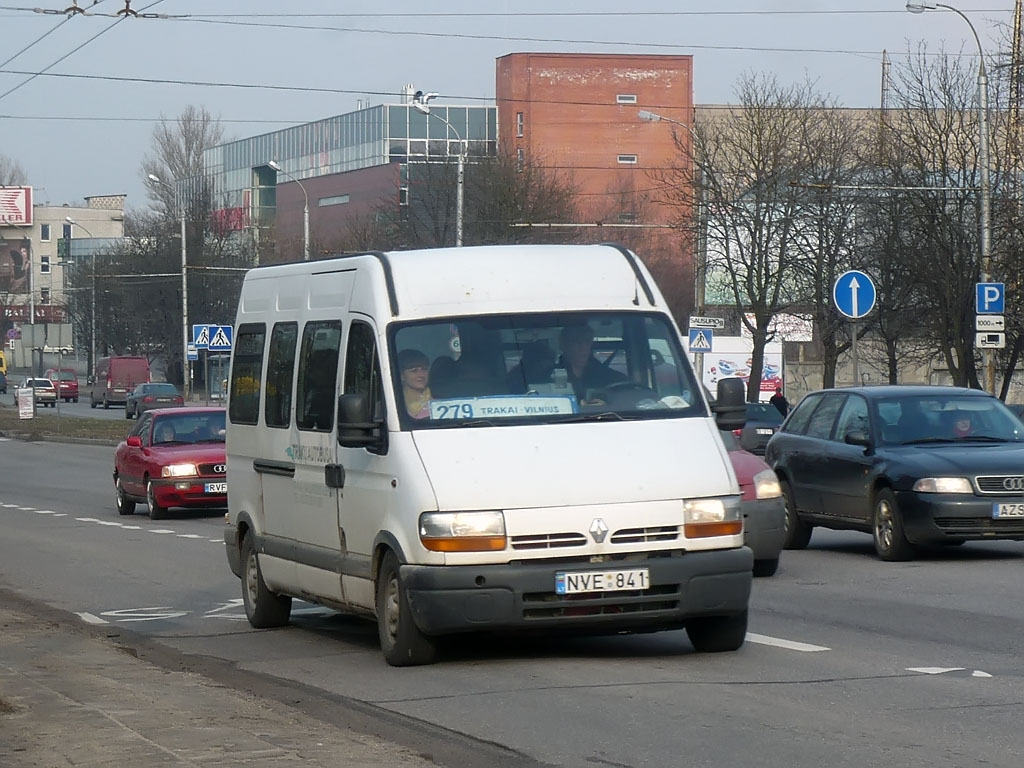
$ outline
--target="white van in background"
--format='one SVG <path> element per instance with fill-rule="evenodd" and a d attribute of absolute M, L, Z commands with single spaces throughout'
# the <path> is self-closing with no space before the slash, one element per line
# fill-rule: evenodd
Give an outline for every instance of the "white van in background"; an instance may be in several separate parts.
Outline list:
<path fill-rule="evenodd" d="M 734 651 L 745 639 L 753 557 L 744 544 L 737 482 L 718 432 L 743 424 L 745 395 L 739 380 L 721 383 L 715 420 L 683 352 L 679 333 L 647 269 L 632 252 L 613 245 L 551 246 L 531 244 L 364 254 L 253 269 L 245 277 L 237 314 L 229 384 L 227 554 L 231 569 L 241 580 L 246 615 L 255 628 L 286 624 L 292 596 L 376 618 L 383 654 L 391 665 L 429 664 L 443 635 L 482 630 L 570 630 L 596 633 L 684 628 L 697 651 Z"/>

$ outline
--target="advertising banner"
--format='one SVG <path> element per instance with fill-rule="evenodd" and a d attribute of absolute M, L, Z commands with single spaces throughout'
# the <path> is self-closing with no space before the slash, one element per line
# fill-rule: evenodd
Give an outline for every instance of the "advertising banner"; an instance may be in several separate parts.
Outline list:
<path fill-rule="evenodd" d="M 28 226 L 32 224 L 32 188 L 20 186 L 0 186 L 0 224 L 15 226 Z"/>
<path fill-rule="evenodd" d="M 30 266 L 31 248 L 31 241 L 26 238 L 0 237 L 0 294 L 9 294 L 28 293 L 28 271 Z M 0 187 L 0 192 L 5 191 Z"/>
<path fill-rule="evenodd" d="M 705 385 L 712 393 L 716 392 L 718 379 L 736 377 L 740 378 L 746 383 L 749 379 L 752 360 L 752 341 L 748 338 L 715 335 L 713 352 L 704 353 L 704 368 L 702 379 Z M 765 350 L 759 400 L 766 403 L 774 393 L 775 387 L 783 383 L 782 343 L 769 343 Z M 695 356 L 691 353 L 691 361 Z"/>
<path fill-rule="evenodd" d="M 17 388 L 17 399 L 19 419 L 29 419 L 34 418 L 35 412 L 34 393 L 34 389 L 30 387 Z"/>

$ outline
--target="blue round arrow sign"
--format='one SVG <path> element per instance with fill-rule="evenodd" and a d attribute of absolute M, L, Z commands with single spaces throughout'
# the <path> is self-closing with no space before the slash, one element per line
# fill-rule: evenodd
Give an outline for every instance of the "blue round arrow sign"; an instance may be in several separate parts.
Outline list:
<path fill-rule="evenodd" d="M 852 319 L 858 319 L 868 314 L 872 309 L 876 300 L 876 290 L 873 282 L 867 274 L 858 270 L 850 270 L 845 272 L 836 280 L 833 290 L 833 300 L 840 313 Z"/>

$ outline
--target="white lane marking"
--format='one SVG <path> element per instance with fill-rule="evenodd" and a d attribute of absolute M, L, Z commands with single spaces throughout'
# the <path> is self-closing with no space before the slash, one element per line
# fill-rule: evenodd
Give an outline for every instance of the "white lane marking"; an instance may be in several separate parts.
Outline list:
<path fill-rule="evenodd" d="M 68 515 L 65 513 L 54 513 L 53 517 L 63 517 Z"/>
<path fill-rule="evenodd" d="M 181 538 L 194 539 L 198 539 L 203 537 L 197 534 L 177 534 L 177 537 Z"/>
<path fill-rule="evenodd" d="M 1 506 L 5 508 L 18 508 L 18 505 L 9 503 L 3 503 Z"/>
<path fill-rule="evenodd" d="M 102 616 L 111 617 L 121 622 L 149 621 L 167 619 L 172 619 L 187 615 L 189 611 L 178 611 L 166 606 L 161 607 L 154 607 L 123 609 L 103 612 Z"/>
<path fill-rule="evenodd" d="M 914 668 L 906 668 L 908 671 L 931 675 L 943 674 L 944 673 L 956 671 L 962 671 L 966 668 L 958 667 L 952 668 L 930 667 L 918 667 Z"/>
<path fill-rule="evenodd" d="M 205 612 L 205 615 L 217 614 L 229 609 L 242 607 L 244 602 L 242 598 L 232 598 L 212 609 Z"/>
<path fill-rule="evenodd" d="M 140 530 L 142 526 L 134 525 L 128 525 L 122 524 L 122 528 L 130 530 Z"/>
<path fill-rule="evenodd" d="M 95 518 L 85 517 L 79 517 L 75 518 L 76 521 L 85 522 L 97 522 L 99 521 Z"/>
<path fill-rule="evenodd" d="M 121 522 L 97 520 L 95 522 L 100 525 L 107 526 L 118 527 L 122 526 Z"/>
<path fill-rule="evenodd" d="M 991 678 L 992 675 L 983 671 L 979 670 L 972 671 L 972 677 L 985 678 Z"/>
<path fill-rule="evenodd" d="M 748 633 L 745 638 L 749 642 L 803 652 L 820 652 L 832 650 L 828 647 L 821 646 L 794 641 L 753 633 Z"/>
<path fill-rule="evenodd" d="M 90 624 L 106 624 L 110 623 L 103 619 L 98 617 L 93 614 L 86 612 L 80 612 L 76 614 L 86 622 Z"/>
<path fill-rule="evenodd" d="M 35 511 L 35 508 L 31 507 L 21 506 L 16 507 L 16 508 L 22 511 Z"/>
<path fill-rule="evenodd" d="M 225 541 L 222 539 L 210 539 L 207 541 L 214 543 L 222 544 Z"/>
<path fill-rule="evenodd" d="M 51 510 L 35 510 L 36 515 L 37 514 L 46 515 L 52 515 L 56 514 L 55 511 Z"/>
<path fill-rule="evenodd" d="M 175 531 L 168 529 L 149 529 L 149 533 L 160 534 L 174 534 Z"/>

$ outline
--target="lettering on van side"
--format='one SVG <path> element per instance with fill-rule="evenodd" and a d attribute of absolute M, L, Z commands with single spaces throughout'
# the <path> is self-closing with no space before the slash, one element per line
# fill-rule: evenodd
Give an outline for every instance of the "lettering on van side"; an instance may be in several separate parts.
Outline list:
<path fill-rule="evenodd" d="M 329 446 L 317 445 L 305 445 L 292 443 L 286 450 L 286 453 L 292 461 L 301 463 L 325 465 L 331 461 L 331 454 Z"/>

